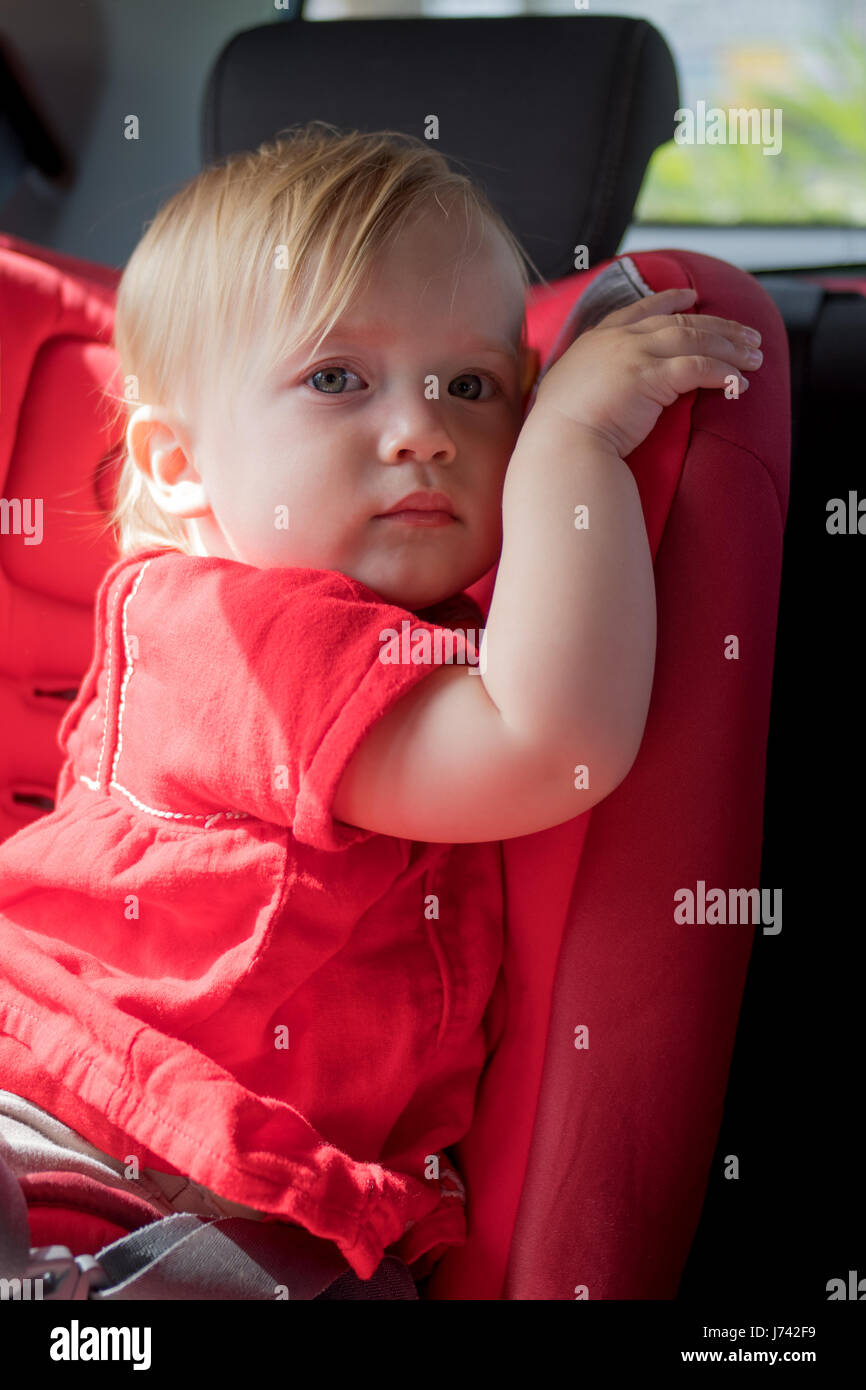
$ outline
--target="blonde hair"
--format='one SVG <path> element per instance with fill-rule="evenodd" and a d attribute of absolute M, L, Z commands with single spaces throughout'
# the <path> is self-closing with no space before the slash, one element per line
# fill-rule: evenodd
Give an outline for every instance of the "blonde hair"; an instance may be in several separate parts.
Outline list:
<path fill-rule="evenodd" d="M 114 338 L 125 397 L 111 396 L 118 408 L 114 428 L 144 402 L 157 402 L 182 411 L 190 408 L 204 380 L 225 371 L 228 344 L 232 369 L 251 346 L 251 329 L 264 305 L 275 305 L 263 345 L 266 371 L 316 336 L 315 350 L 361 289 L 375 259 L 408 220 L 435 200 L 447 216 L 451 204 L 462 198 L 468 236 L 475 219 L 498 230 L 512 252 L 525 293 L 531 282 L 527 268 L 547 283 L 483 191 L 422 139 L 398 131 L 342 132 L 328 123 L 316 121 L 287 129 L 253 153 L 236 154 L 203 170 L 163 205 L 137 245 L 122 275 L 117 296 Z M 183 521 L 160 510 L 124 445 L 116 495 L 104 529 L 113 528 L 121 556 L 160 546 L 193 553 Z M 525 318 L 521 328 L 521 345 L 527 344 Z"/>

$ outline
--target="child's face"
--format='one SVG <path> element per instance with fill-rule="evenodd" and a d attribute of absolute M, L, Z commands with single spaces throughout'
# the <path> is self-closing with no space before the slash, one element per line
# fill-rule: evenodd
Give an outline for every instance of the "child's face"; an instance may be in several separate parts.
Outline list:
<path fill-rule="evenodd" d="M 313 356 L 306 347 L 268 376 L 251 359 L 240 380 L 230 383 L 230 411 L 225 384 L 207 391 L 199 418 L 191 426 L 184 467 L 162 480 L 161 499 L 187 522 L 199 553 L 234 558 L 258 567 L 293 566 L 338 570 L 363 582 L 387 600 L 417 610 L 461 591 L 492 567 L 501 546 L 501 500 L 505 471 L 521 424 L 521 369 L 519 343 L 524 297 L 518 273 L 503 240 L 490 228 L 478 253 L 462 266 L 455 290 L 453 268 L 467 235 L 462 217 L 435 209 L 403 232 L 375 266 L 372 281 Z M 435 526 L 381 515 L 418 490 L 441 491 L 450 501 L 454 516 Z"/>

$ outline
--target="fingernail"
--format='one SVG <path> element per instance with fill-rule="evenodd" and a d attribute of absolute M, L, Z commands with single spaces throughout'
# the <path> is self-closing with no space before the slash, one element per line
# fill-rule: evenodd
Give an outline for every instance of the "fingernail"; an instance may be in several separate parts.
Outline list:
<path fill-rule="evenodd" d="M 744 337 L 746 341 L 757 345 L 761 343 L 762 339 L 762 335 L 756 330 L 752 328 L 746 328 L 744 332 Z"/>

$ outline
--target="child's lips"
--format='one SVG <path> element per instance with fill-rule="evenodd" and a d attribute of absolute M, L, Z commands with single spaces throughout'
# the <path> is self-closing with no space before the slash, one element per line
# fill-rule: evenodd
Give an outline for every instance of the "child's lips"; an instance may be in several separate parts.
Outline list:
<path fill-rule="evenodd" d="M 421 526 L 446 526 L 456 522 L 456 518 L 450 513 L 442 509 L 406 509 L 379 515 L 374 518 L 385 522 Z"/>
<path fill-rule="evenodd" d="M 446 526 L 456 521 L 450 497 L 445 492 L 421 489 L 407 494 L 386 512 L 379 515 L 376 519 L 401 525 L 436 527 Z"/>

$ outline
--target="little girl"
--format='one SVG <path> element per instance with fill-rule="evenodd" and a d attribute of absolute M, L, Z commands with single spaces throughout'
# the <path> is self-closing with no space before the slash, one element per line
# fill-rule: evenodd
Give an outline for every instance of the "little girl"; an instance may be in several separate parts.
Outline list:
<path fill-rule="evenodd" d="M 483 194 L 423 141 L 392 132 L 344 134 L 316 124 L 199 174 L 163 207 L 134 252 L 120 285 L 115 332 L 129 425 L 114 521 L 121 554 L 97 592 L 94 660 L 58 734 L 64 759 L 55 809 L 0 847 L 0 1143 L 15 1172 L 52 1136 L 163 1211 L 189 1210 L 294 1223 L 335 1246 L 364 1281 L 391 1252 L 422 1279 L 448 1247 L 466 1239 L 465 1191 L 449 1150 L 469 1131 L 479 1077 L 503 1027 L 501 842 L 579 817 L 623 781 L 639 749 L 651 693 L 656 637 L 652 563 L 635 480 L 624 461 L 679 392 L 722 385 L 754 362 L 740 324 L 692 315 L 693 291 L 669 291 L 619 311 L 579 338 L 543 379 L 525 424 L 522 417 L 537 367 L 523 333 L 527 258 Z M 499 562 L 483 643 L 480 612 L 465 591 Z"/>

